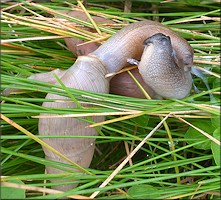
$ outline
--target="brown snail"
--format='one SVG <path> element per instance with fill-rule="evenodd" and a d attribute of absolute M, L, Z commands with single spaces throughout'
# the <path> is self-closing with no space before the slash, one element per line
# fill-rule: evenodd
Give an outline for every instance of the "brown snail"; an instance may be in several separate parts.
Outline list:
<path fill-rule="evenodd" d="M 59 70 L 41 74 L 28 78 L 42 80 L 54 73 L 57 74 L 66 87 L 96 92 L 109 93 L 109 86 L 110 78 L 105 78 L 106 73 L 117 72 L 124 67 L 129 65 L 126 59 L 131 58 L 141 61 L 138 65 L 143 80 L 152 88 L 156 94 L 163 97 L 178 98 L 182 98 L 188 95 L 191 88 L 192 79 L 188 67 L 192 67 L 193 57 L 193 51 L 187 41 L 181 38 L 171 30 L 156 22 L 146 20 L 131 24 L 120 30 L 97 49 L 86 56 L 79 56 L 75 63 L 68 70 L 64 71 Z M 73 138 L 65 139 L 48 138 L 43 140 L 57 150 L 72 160 L 83 167 L 89 167 L 93 156 L 95 143 L 95 139 L 77 139 Z M 96 135 L 97 131 L 93 128 L 85 128 L 89 123 L 73 118 L 40 118 L 38 127 L 40 135 Z M 47 102 L 43 103 L 43 107 L 58 108 L 76 108 L 77 106 L 72 102 L 67 102 L 57 101 L 55 102 Z M 66 162 L 47 149 L 43 148 L 47 159 L 63 162 Z M 156 75 L 158 80 L 163 79 L 161 87 L 168 93 L 161 93 L 152 81 L 148 81 L 152 73 L 153 76 L 151 80 L 155 80 Z M 158 51 L 162 46 L 157 41 L 163 38 L 167 38 L 164 46 L 171 54 L 164 55 L 164 51 Z M 52 188 L 64 191 L 71 189 L 76 185 L 65 185 L 61 184 Z M 47 94 L 46 99 L 62 100 L 66 100 L 69 98 L 52 94 Z M 47 173 L 63 173 L 63 171 L 46 166 Z M 163 66 L 155 68 L 155 54 L 159 54 L 157 58 Z M 95 122 L 103 121 L 104 117 L 92 117 Z M 152 41 L 150 45 L 144 48 L 143 41 L 146 46 Z M 49 80 L 56 83 L 56 80 Z M 150 69 L 152 71 L 145 71 Z"/>

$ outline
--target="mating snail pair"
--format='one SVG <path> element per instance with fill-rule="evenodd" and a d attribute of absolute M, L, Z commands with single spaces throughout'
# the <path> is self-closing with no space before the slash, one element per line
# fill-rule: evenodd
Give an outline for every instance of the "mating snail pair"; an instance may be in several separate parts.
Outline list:
<path fill-rule="evenodd" d="M 74 64 L 67 71 L 55 70 L 49 73 L 45 73 L 31 76 L 30 79 L 35 79 L 44 81 L 45 77 L 51 77 L 51 81 L 58 85 L 53 77 L 53 73 L 57 75 L 66 87 L 74 88 L 82 90 L 104 93 L 109 93 L 110 83 L 111 78 L 105 78 L 105 74 L 116 72 L 129 65 L 128 59 L 132 58 L 136 60 L 140 60 L 140 62 L 132 60 L 138 65 L 139 73 L 143 80 L 147 85 L 143 87 L 151 88 L 151 93 L 153 97 L 175 98 L 180 99 L 186 97 L 190 92 L 192 85 L 191 68 L 193 64 L 193 51 L 188 42 L 169 29 L 157 22 L 147 20 L 133 23 L 120 30 L 96 50 L 84 56 L 79 56 Z M 63 138 L 45 138 L 43 140 L 55 149 L 82 167 L 89 167 L 94 153 L 95 139 Z M 89 123 L 73 118 L 40 118 L 38 127 L 40 135 L 48 136 L 53 135 L 91 135 L 96 135 L 97 131 L 93 128 L 85 128 Z M 44 102 L 42 106 L 53 108 L 77 108 L 73 102 L 53 102 Z M 62 162 L 66 162 L 43 146 L 43 149 L 47 159 Z M 122 82 L 121 77 L 125 75 L 120 75 L 116 78 L 115 76 L 111 81 L 113 86 L 111 90 L 114 92 Z M 54 189 L 65 191 L 73 188 L 76 185 L 62 185 L 62 182 L 59 186 L 55 186 Z M 67 100 L 67 97 L 60 96 L 53 94 L 47 94 L 46 99 L 52 99 Z M 47 173 L 63 173 L 63 171 L 47 166 L 46 169 Z M 96 122 L 104 121 L 104 117 L 91 117 Z M 117 82 L 113 82 L 114 78 Z M 121 88 L 125 88 L 122 84 Z"/>

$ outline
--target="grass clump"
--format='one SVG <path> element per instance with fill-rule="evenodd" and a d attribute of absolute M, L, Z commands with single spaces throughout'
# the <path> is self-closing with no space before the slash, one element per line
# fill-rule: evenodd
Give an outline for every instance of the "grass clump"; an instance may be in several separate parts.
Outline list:
<path fill-rule="evenodd" d="M 116 1 L 88 1 L 87 12 L 92 15 L 102 16 L 114 20 L 115 24 L 99 26 L 100 34 L 93 33 L 83 30 L 83 26 L 94 27 L 93 23 L 77 20 L 76 18 L 59 13 L 60 10 L 83 9 L 73 1 L 66 2 L 57 0 L 52 2 L 38 3 L 30 3 L 26 1 L 2 3 L 2 42 L 2 73 L 1 77 L 2 85 L 2 90 L 11 87 L 22 89 L 23 93 L 17 93 L 8 97 L 2 96 L 1 110 L 2 130 L 2 193 L 4 198 L 14 198 L 6 195 L 16 188 L 21 188 L 15 194 L 21 198 L 44 199 L 53 199 L 66 196 L 77 199 L 92 197 L 107 199 L 143 198 L 148 199 L 220 199 L 220 75 L 219 56 L 220 48 L 219 3 L 215 1 L 127 1 L 123 3 Z M 194 76 L 194 83 L 200 91 L 199 93 L 192 92 L 190 96 L 182 100 L 155 100 L 139 99 L 108 94 L 95 93 L 73 89 L 66 90 L 62 87 L 27 79 L 31 74 L 50 71 L 56 69 L 67 69 L 75 62 L 76 58 L 66 47 L 63 38 L 68 37 L 75 37 L 89 41 L 100 41 L 101 43 L 128 23 L 136 21 L 138 17 L 160 21 L 188 40 L 194 50 L 194 65 L 203 70 L 208 79 L 210 92 L 200 78 Z M 41 113 L 60 114 L 65 116 L 70 114 L 76 117 L 98 115 L 105 112 L 106 119 L 98 136 L 81 136 L 86 137 L 96 138 L 96 151 L 90 169 L 85 169 L 84 175 L 72 171 L 73 165 L 45 160 L 41 145 L 41 139 L 49 136 L 42 136 L 38 135 L 37 117 Z M 69 97 L 69 93 L 79 102 L 95 104 L 87 109 L 80 108 L 74 109 L 46 109 L 41 106 L 47 93 L 52 93 Z M 79 185 L 72 190 L 63 193 L 50 189 L 52 179 L 61 179 L 65 177 L 69 180 L 66 184 L 75 182 Z M 53 166 L 64 170 L 64 174 L 44 174 L 45 165 Z M 151 132 L 165 117 L 168 117 L 158 130 Z M 50 136 L 52 138 L 75 138 L 79 136 Z M 76 28 L 67 28 L 70 22 L 76 22 Z M 209 94 L 212 94 L 215 100 L 211 101 Z M 130 154 L 137 148 L 135 155 Z M 128 162 L 122 165 L 127 157 Z M 109 177 L 110 181 L 104 182 Z M 100 188 L 102 184 L 106 186 Z M 142 141 L 143 145 L 139 146 Z"/>

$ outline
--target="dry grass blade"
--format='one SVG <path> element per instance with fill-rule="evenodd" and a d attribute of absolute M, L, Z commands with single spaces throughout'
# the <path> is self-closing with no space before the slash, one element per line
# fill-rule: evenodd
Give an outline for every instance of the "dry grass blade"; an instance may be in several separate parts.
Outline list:
<path fill-rule="evenodd" d="M 77 1 L 80 6 L 85 13 L 87 17 L 88 17 L 95 29 L 98 33 L 99 35 L 103 35 L 102 34 L 100 30 L 96 24 L 95 22 L 87 11 L 85 7 L 84 6 L 81 1 Z"/>
<path fill-rule="evenodd" d="M 44 188 L 33 186 L 19 184 L 6 182 L 1 182 L 1 186 L 7 187 L 18 188 L 18 189 L 31 190 L 37 192 L 45 193 L 50 194 L 61 194 L 64 192 L 52 189 Z M 69 196 L 65 196 L 72 199 L 78 199 L 82 200 L 87 199 L 85 200 L 90 199 L 92 199 L 86 196 L 80 195 L 67 195 Z"/>
<path fill-rule="evenodd" d="M 209 74 L 218 78 L 221 78 L 221 76 L 218 74 L 210 71 L 202 67 L 196 66 L 195 67 L 207 73 L 208 74 Z M 209 64 L 211 64 L 210 62 Z"/>
<path fill-rule="evenodd" d="M 193 22 L 196 21 L 207 21 L 205 20 L 212 21 L 210 20 L 215 21 L 220 21 L 220 18 L 216 17 L 201 16 L 200 17 L 195 19 L 181 20 L 178 22 L 177 23 Z"/>
<path fill-rule="evenodd" d="M 202 60 L 204 61 L 200 60 L 194 60 L 195 63 L 205 64 L 218 65 L 219 67 L 220 63 L 218 62 L 208 61 Z"/>
<path fill-rule="evenodd" d="M 107 120 L 103 122 L 92 124 L 87 127 L 95 127 L 103 125 L 112 123 L 124 120 L 129 119 L 136 117 L 141 116 L 143 112 L 139 112 L 141 113 L 129 115 L 117 118 L 111 120 Z"/>
<path fill-rule="evenodd" d="M 80 117 L 95 116 L 110 116 L 123 115 L 134 114 L 138 114 L 142 112 L 140 111 L 131 111 L 129 112 L 110 112 L 94 113 L 79 114 L 75 114 L 59 115 L 50 115 L 46 116 L 48 115 L 40 116 L 32 116 L 32 118 L 61 118 Z"/>
<path fill-rule="evenodd" d="M 79 36 L 78 34 L 66 31 L 59 29 L 58 28 L 60 27 L 55 28 L 55 26 L 53 27 L 47 23 L 48 24 L 43 25 L 35 24 L 34 23 L 39 21 L 37 20 L 31 20 L 29 23 L 18 20 L 12 18 L 8 18 L 10 17 L 14 17 L 14 15 L 8 14 L 7 12 L 7 14 L 9 17 L 7 17 L 3 15 L 2 14 L 2 18 L 6 19 L 5 20 L 5 22 L 6 22 L 14 24 L 17 24 L 26 26 L 41 30 L 43 30 L 43 31 L 52 33 L 57 34 L 59 35 L 68 37 L 68 36 L 72 37 L 76 37 Z M 22 18 L 26 20 L 28 18 Z M 3 14 L 5 14 L 4 12 Z"/>
<path fill-rule="evenodd" d="M 74 166 L 88 174 L 92 174 L 91 173 L 74 162 L 68 158 L 52 147 L 50 146 L 46 143 L 34 135 L 30 132 L 25 129 L 19 125 L 2 114 L 1 115 L 1 119 L 8 123 L 25 134 L 30 137 L 37 142 L 54 153 L 68 162 Z"/>
<path fill-rule="evenodd" d="M 105 78 L 108 78 L 116 75 L 130 70 L 135 69 L 138 67 L 136 66 L 130 66 L 132 67 L 128 67 L 124 68 L 117 72 L 109 73 L 105 75 Z"/>
<path fill-rule="evenodd" d="M 161 122 L 146 136 L 137 146 L 126 158 L 112 173 L 99 187 L 100 188 L 102 188 L 106 186 L 120 171 L 126 164 L 137 152 L 156 131 L 165 121 L 168 117 L 169 115 L 167 116 L 161 120 Z M 93 193 L 90 197 L 90 198 L 94 198 L 98 195 L 100 191 L 97 191 Z"/>
<path fill-rule="evenodd" d="M 215 138 L 213 137 L 209 134 L 197 127 L 188 122 L 180 117 L 179 117 L 176 115 L 173 116 L 175 117 L 181 121 L 182 121 L 192 127 L 198 131 L 206 137 L 210 139 L 212 141 L 220 146 L 221 146 L 221 142 Z"/>
<path fill-rule="evenodd" d="M 18 16 L 6 12 L 2 12 L 1 15 L 4 20 L 4 22 L 23 25 L 31 27 L 48 32 L 68 37 L 77 37 L 81 36 L 88 40 L 93 40 L 100 41 L 104 40 L 107 36 L 106 32 L 103 37 L 102 35 L 98 36 L 98 34 L 90 32 L 90 31 L 83 30 L 82 28 L 78 28 L 76 27 L 77 25 L 68 21 L 64 19 L 54 18 L 38 17 L 32 18 L 25 16 Z M 57 12 L 56 13 L 57 15 L 60 14 L 67 16 L 67 15 Z"/>
<path fill-rule="evenodd" d="M 13 39 L 1 40 L 1 44 L 9 43 L 14 42 L 30 41 L 39 40 L 45 40 L 54 39 L 65 38 L 65 36 L 44 36 L 40 37 L 36 37 L 24 38 Z"/>

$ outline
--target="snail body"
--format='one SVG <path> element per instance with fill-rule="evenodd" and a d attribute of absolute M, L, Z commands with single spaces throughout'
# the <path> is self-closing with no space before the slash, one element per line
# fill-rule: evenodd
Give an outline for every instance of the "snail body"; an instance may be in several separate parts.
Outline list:
<path fill-rule="evenodd" d="M 142 55 L 141 60 L 138 65 L 138 68 L 141 75 L 146 84 L 150 85 L 153 90 L 159 95 L 166 98 L 173 98 L 182 99 L 188 95 L 192 87 L 192 79 L 191 75 L 190 68 L 186 67 L 181 67 L 177 66 L 176 61 L 175 54 L 172 47 L 170 37 L 166 36 L 161 33 L 159 33 L 150 37 L 143 42 L 145 47 Z"/>
<path fill-rule="evenodd" d="M 119 95 L 132 97 L 139 98 L 146 98 L 145 96 L 137 85 L 127 72 L 123 72 L 114 76 L 110 81 L 110 93 Z M 154 91 L 150 86 L 146 84 L 140 74 L 138 69 L 133 69 L 129 71 L 132 73 L 132 74 L 140 84 L 141 84 L 145 91 L 147 91 L 149 96 L 153 98 L 158 98 L 158 97 Z"/>
<path fill-rule="evenodd" d="M 140 22 L 132 23 L 119 31 L 94 51 L 90 52 L 87 56 L 79 56 L 75 63 L 67 71 L 54 71 L 50 74 L 56 73 L 66 87 L 96 92 L 109 93 L 110 78 L 105 78 L 105 75 L 112 72 L 117 72 L 124 67 L 129 65 L 126 59 L 131 58 L 141 60 L 138 66 L 141 75 L 148 88 L 159 96 L 173 98 L 182 98 L 188 95 L 190 88 L 191 76 L 189 70 L 185 70 L 192 66 L 193 58 L 193 51 L 187 41 L 181 38 L 171 30 L 156 22 L 146 20 Z M 44 141 L 57 150 L 75 162 L 83 167 L 89 167 L 94 153 L 94 139 L 85 139 L 72 138 L 65 139 L 45 138 Z M 96 129 L 91 128 L 85 128 L 88 124 L 87 122 L 71 118 L 40 118 L 38 127 L 40 135 L 97 135 Z M 160 45 L 144 49 L 143 41 L 152 36 L 159 33 L 167 35 L 171 38 L 171 44 L 165 44 L 169 51 L 174 52 L 174 55 L 168 54 L 169 58 L 163 57 L 159 55 L 153 55 L 158 53 Z M 66 97 L 51 94 L 47 94 L 46 99 L 54 99 L 55 101 L 42 103 L 44 107 L 53 108 L 76 108 L 76 105 Z M 63 162 L 66 162 L 50 151 L 43 147 L 47 159 Z M 64 191 L 72 188 L 76 185 L 61 185 L 52 188 Z M 47 173 L 64 173 L 63 171 L 46 166 Z M 45 81 L 46 74 L 41 74 L 38 76 L 33 76 L 30 78 Z M 155 59 L 159 59 L 163 66 L 155 68 Z M 104 121 L 104 117 L 93 117 L 92 119 L 96 122 Z M 151 76 L 158 73 L 157 84 Z M 160 83 L 161 78 L 163 91 L 158 90 Z M 182 87 L 182 95 L 178 94 L 179 87 Z M 163 79 L 169 79 L 169 84 L 163 85 L 166 80 Z M 164 94 L 163 90 L 168 90 L 170 95 Z M 47 80 L 47 82 L 54 82 L 57 84 L 55 80 Z M 175 74 L 170 72 L 177 69 Z M 155 41 L 156 38 L 151 38 Z M 175 85 L 177 89 L 174 90 Z"/>
<path fill-rule="evenodd" d="M 108 93 L 109 89 L 109 80 L 105 78 L 106 70 L 97 59 L 89 56 L 80 56 L 75 63 L 74 66 L 70 67 L 60 78 L 66 87 L 75 88 L 83 90 L 99 92 L 104 93 Z M 95 139 L 85 138 L 45 138 L 44 141 L 58 151 L 79 165 L 85 168 L 89 166 L 93 157 L 95 145 Z M 88 135 L 92 136 L 97 134 L 96 128 L 85 128 L 89 123 L 73 118 L 40 118 L 38 126 L 40 136 L 41 135 L 76 135 L 80 136 L 82 135 L 86 136 Z M 74 108 L 78 107 L 72 102 L 64 102 L 71 99 L 53 94 L 47 94 L 46 99 L 56 99 L 60 102 L 44 102 L 42 106 L 46 107 L 55 108 Z M 67 162 L 46 148 L 43 147 L 44 152 L 47 159 L 60 162 L 67 163 Z M 73 184 L 65 185 L 60 184 L 59 186 L 53 186 L 53 188 L 58 190 L 65 191 L 71 189 L 77 185 Z M 64 173 L 64 171 L 53 168 L 49 166 L 46 166 L 46 173 Z M 104 117 L 92 117 L 93 122 L 100 122 L 104 120 Z M 57 182 L 55 179 L 51 182 Z"/>
<path fill-rule="evenodd" d="M 127 59 L 132 58 L 141 59 L 139 66 L 139 69 L 145 81 L 148 79 L 146 70 L 150 70 L 145 65 L 154 61 L 153 51 L 149 57 L 148 48 L 144 50 L 143 41 L 154 34 L 161 32 L 170 35 L 172 41 L 178 41 L 180 44 L 172 47 L 170 43 L 164 45 L 172 52 L 175 51 L 177 59 L 171 55 L 167 54 L 172 58 L 165 59 L 164 56 L 161 64 L 166 63 L 167 67 L 158 67 L 156 73 L 160 72 L 161 79 L 168 78 L 168 76 L 164 77 L 164 73 L 170 73 L 169 69 L 174 71 L 174 65 L 178 71 L 175 75 L 180 76 L 184 73 L 184 69 L 192 65 L 192 49 L 186 41 L 170 30 L 151 21 L 147 20 L 129 25 L 121 30 L 102 45 L 96 50 L 90 53 L 86 56 L 80 56 L 72 67 L 69 68 L 61 77 L 61 81 L 68 87 L 97 92 L 109 93 L 109 83 L 110 79 L 104 79 L 106 73 L 119 71 L 122 68 L 128 65 Z M 84 167 L 89 167 L 91 161 L 93 156 L 95 140 L 91 139 L 51 139 L 44 139 L 50 145 L 78 164 Z M 86 129 L 87 123 L 76 119 L 68 118 L 52 119 L 40 119 L 39 124 L 39 134 L 46 135 L 96 135 L 96 129 Z M 177 91 L 173 91 L 173 84 L 177 84 L 177 80 L 181 85 L 184 84 L 183 79 L 179 80 L 173 77 L 169 77 L 171 81 L 170 85 L 166 85 L 170 88 L 171 95 L 169 96 L 162 94 L 158 91 L 156 93 L 162 96 L 176 98 L 181 98 L 177 95 Z M 47 102 L 42 105 L 46 107 L 73 108 L 77 107 L 72 103 L 63 103 Z M 46 149 L 43 149 L 48 159 L 63 161 L 51 152 Z M 53 94 L 48 94 L 45 99 L 65 99 L 65 97 L 61 97 Z M 62 185 L 55 188 L 64 191 L 75 186 L 73 185 L 64 186 Z M 46 167 L 47 173 L 60 173 L 57 169 Z M 95 117 L 92 119 L 96 122 L 104 120 L 102 117 Z M 189 94 L 189 83 L 186 87 L 186 95 Z M 156 70 L 152 68 L 150 74 L 154 74 Z M 155 88 L 147 81 L 148 85 L 154 90 Z M 191 74 L 187 77 L 191 79 Z M 182 48 L 178 45 L 183 45 Z"/>
<path fill-rule="evenodd" d="M 176 62 L 179 67 L 191 67 L 193 63 L 193 51 L 191 47 L 186 40 L 182 38 L 176 33 L 160 24 L 160 23 L 148 20 L 137 22 L 129 25 L 120 30 L 96 50 L 90 54 L 96 55 L 99 59 L 106 67 L 109 73 L 113 72 L 117 72 L 124 67 L 128 65 L 127 58 L 133 58 L 139 61 L 144 50 L 143 41 L 153 35 L 158 33 L 162 33 L 168 36 L 170 36 L 171 40 L 172 46 L 176 54 L 177 59 Z"/>

